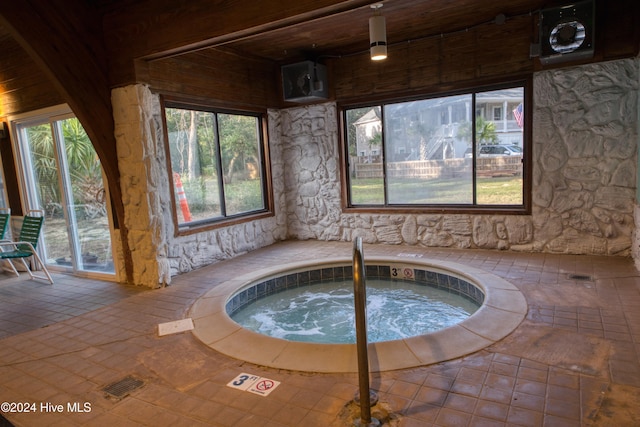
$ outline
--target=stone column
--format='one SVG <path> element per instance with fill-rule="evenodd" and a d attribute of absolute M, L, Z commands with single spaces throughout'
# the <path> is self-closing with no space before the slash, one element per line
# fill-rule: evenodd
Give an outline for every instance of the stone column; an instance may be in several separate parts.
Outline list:
<path fill-rule="evenodd" d="M 165 226 L 162 207 L 164 194 L 169 194 L 166 172 L 165 152 L 161 143 L 162 130 L 158 98 L 152 94 L 147 86 L 138 84 L 112 90 L 112 100 L 120 177 L 125 216 L 124 224 L 120 224 L 128 229 L 128 241 L 132 256 L 134 284 L 155 288 L 170 283 L 169 267 L 166 256 L 167 248 L 164 230 Z"/>

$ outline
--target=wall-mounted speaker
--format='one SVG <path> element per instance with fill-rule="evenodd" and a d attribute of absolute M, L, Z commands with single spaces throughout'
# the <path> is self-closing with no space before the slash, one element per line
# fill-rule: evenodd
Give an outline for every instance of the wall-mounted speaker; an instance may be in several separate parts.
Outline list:
<path fill-rule="evenodd" d="M 298 63 L 282 66 L 282 80 L 283 96 L 285 101 L 301 103 L 328 99 L 328 88 L 326 66 L 313 61 L 305 61 Z"/>
<path fill-rule="evenodd" d="M 540 11 L 540 60 L 542 64 L 550 64 L 574 60 L 592 58 L 594 53 L 594 37 L 595 27 L 594 23 L 595 11 L 595 0 L 586 0 L 564 6 L 546 9 Z"/>

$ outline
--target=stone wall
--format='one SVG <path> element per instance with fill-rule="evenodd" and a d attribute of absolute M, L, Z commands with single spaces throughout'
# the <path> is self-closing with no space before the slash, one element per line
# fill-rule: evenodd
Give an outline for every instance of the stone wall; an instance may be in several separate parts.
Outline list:
<path fill-rule="evenodd" d="M 542 250 L 585 254 L 629 254 L 634 226 L 633 212 L 636 201 L 637 150 L 638 144 L 638 61 L 631 59 L 539 73 L 535 77 L 534 146 L 534 216 L 536 245 Z"/>
<path fill-rule="evenodd" d="M 125 225 L 128 230 L 128 237 L 133 263 L 133 279 L 135 284 L 154 287 L 171 282 L 166 255 L 167 248 L 166 231 L 168 224 L 163 207 L 167 205 L 168 185 L 163 185 L 163 170 L 166 170 L 164 159 L 164 149 L 157 142 L 162 140 L 162 135 L 157 98 L 152 95 L 146 86 L 136 85 L 112 90 L 112 102 L 114 114 L 116 140 L 123 201 L 125 212 Z M 122 268 L 121 261 L 118 268 Z"/>
<path fill-rule="evenodd" d="M 622 255 L 640 252 L 640 239 L 635 236 L 637 152 L 638 141 L 639 59 L 631 59 L 536 73 L 534 80 L 533 145 L 533 207 L 531 215 L 356 214 L 342 212 L 341 200 L 337 111 L 334 102 L 269 111 L 268 126 L 275 213 L 273 217 L 183 236 L 176 236 L 170 204 L 171 181 L 168 173 L 161 127 L 159 98 L 144 85 L 136 85 L 113 90 L 113 102 L 122 190 L 134 266 L 134 283 L 154 287 L 169 283 L 172 276 L 275 243 L 286 238 L 350 241 L 359 236 L 367 243 L 399 244 L 457 248 L 477 248 L 556 253 Z"/>
<path fill-rule="evenodd" d="M 276 213 L 274 217 L 184 236 L 176 236 L 172 213 L 171 193 L 173 189 L 167 167 L 166 151 L 164 145 L 159 97 L 142 84 L 112 90 L 119 167 L 125 214 L 125 224 L 128 229 L 129 245 L 131 249 L 134 269 L 134 284 L 153 288 L 169 284 L 173 275 L 190 271 L 206 265 L 272 244 L 285 238 L 286 226 L 283 185 L 284 168 L 281 153 L 279 116 L 270 114 L 269 127 L 271 133 L 271 157 Z M 120 270 L 119 277 L 124 278 L 124 273 Z"/>
<path fill-rule="evenodd" d="M 278 113 L 269 112 L 268 128 L 269 132 L 273 195 L 274 199 L 274 216 L 262 219 L 183 236 L 174 236 L 173 221 L 167 230 L 168 250 L 168 257 L 172 275 L 186 272 L 249 252 L 285 239 L 287 226 L 284 207 L 285 203 L 284 180 L 285 168 L 281 151 L 283 146 L 280 142 L 281 126 Z"/>
<path fill-rule="evenodd" d="M 167 218 L 166 236 L 168 250 L 167 254 L 171 275 L 183 273 L 264 247 L 286 238 L 286 217 L 284 213 L 285 198 L 284 187 L 284 167 L 281 153 L 279 116 L 270 113 L 268 124 L 270 135 L 270 153 L 275 216 L 188 235 L 175 236 L 172 218 Z M 168 185 L 169 179 L 167 174 L 162 178 Z M 171 206 L 170 200 L 166 206 Z M 167 192 L 172 191 L 169 187 Z M 162 140 L 157 143 L 162 144 Z"/>
<path fill-rule="evenodd" d="M 281 134 L 282 152 L 285 166 L 286 212 L 289 238 L 300 239 L 341 240 L 342 236 L 342 217 L 340 201 L 340 193 L 338 138 L 338 128 L 335 104 L 322 104 L 282 110 L 280 114 L 282 123 Z"/>
<path fill-rule="evenodd" d="M 367 243 L 402 244 L 441 247 L 503 249 L 522 251 L 587 254 L 630 255 L 634 225 L 633 209 L 635 205 L 638 133 L 638 60 L 617 61 L 536 73 L 534 80 L 533 144 L 533 215 L 402 215 L 341 213 L 337 115 L 335 104 L 304 106 L 281 111 L 283 153 L 286 173 L 288 236 L 295 239 L 352 240 L 358 235 Z"/>

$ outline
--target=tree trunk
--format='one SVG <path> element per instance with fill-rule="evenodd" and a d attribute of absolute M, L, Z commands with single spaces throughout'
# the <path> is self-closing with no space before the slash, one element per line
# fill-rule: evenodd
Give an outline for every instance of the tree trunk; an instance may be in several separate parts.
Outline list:
<path fill-rule="evenodd" d="M 190 124 L 188 136 L 188 166 L 187 164 L 189 178 L 193 179 L 197 177 L 197 173 L 199 170 L 198 141 L 197 138 L 197 113 L 194 111 L 190 111 Z"/>

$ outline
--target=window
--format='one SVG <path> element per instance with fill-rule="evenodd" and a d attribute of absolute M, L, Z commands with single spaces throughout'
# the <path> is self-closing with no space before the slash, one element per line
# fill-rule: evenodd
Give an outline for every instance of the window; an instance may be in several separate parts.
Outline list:
<path fill-rule="evenodd" d="M 25 211 L 39 210 L 44 213 L 45 220 L 40 244 L 37 248 L 47 266 L 54 269 L 84 274 L 112 276 L 116 273 L 112 251 L 109 197 L 103 176 L 101 164 L 90 140 L 80 122 L 66 106 L 59 106 L 23 115 L 13 119 L 16 131 L 15 143 Z"/>
<path fill-rule="evenodd" d="M 502 107 L 500 106 L 495 106 L 497 107 L 493 107 L 493 121 L 498 121 L 502 120 Z"/>
<path fill-rule="evenodd" d="M 263 119 L 262 114 L 221 110 L 206 106 L 197 106 L 178 101 L 164 100 L 164 114 L 169 153 L 171 178 L 174 191 L 174 214 L 180 230 L 212 223 L 227 223 L 232 220 L 258 214 L 269 213 L 266 150 L 263 134 Z"/>
<path fill-rule="evenodd" d="M 494 210 L 518 213 L 525 212 L 528 204 L 525 190 L 529 184 L 523 179 L 528 163 L 523 117 L 525 96 L 525 83 L 431 98 L 353 107 L 343 109 L 345 163 L 344 167 L 347 192 L 346 208 L 384 208 L 433 210 Z M 503 106 L 510 105 L 519 110 L 504 115 Z M 377 129 L 377 133 L 370 132 L 371 127 Z M 362 154 L 375 152 L 376 156 Z"/>

